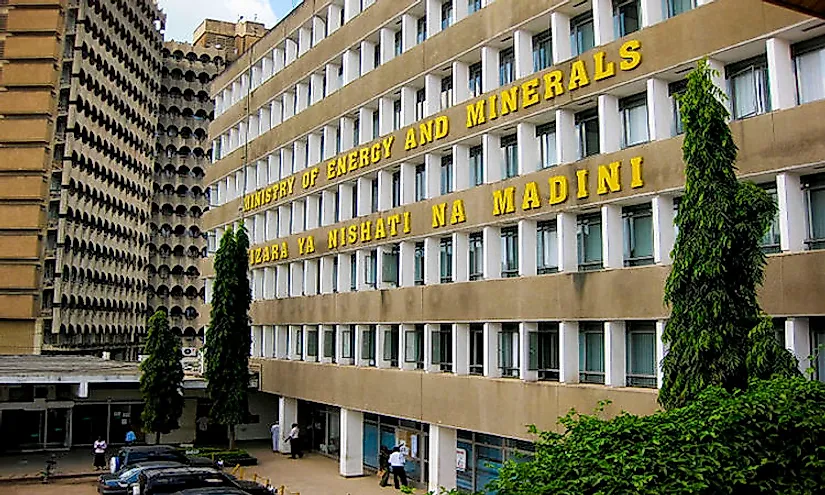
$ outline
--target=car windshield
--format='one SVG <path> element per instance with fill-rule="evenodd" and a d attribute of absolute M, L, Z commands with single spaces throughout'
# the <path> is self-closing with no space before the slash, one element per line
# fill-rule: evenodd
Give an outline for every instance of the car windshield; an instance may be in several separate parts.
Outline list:
<path fill-rule="evenodd" d="M 119 479 L 122 481 L 126 481 L 130 478 L 135 477 L 138 475 L 142 468 L 138 467 L 139 468 L 132 468 L 128 469 L 120 474 Z"/>

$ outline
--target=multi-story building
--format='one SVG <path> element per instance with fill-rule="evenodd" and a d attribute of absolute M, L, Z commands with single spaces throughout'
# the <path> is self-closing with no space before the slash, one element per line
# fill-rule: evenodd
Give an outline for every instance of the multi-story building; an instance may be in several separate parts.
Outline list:
<path fill-rule="evenodd" d="M 116 351 L 122 355 L 134 354 L 139 336 L 144 332 L 145 320 L 150 208 L 156 120 L 164 18 L 154 0 L 126 2 L 119 0 L 9 1 L 0 4 L 0 38 L 6 49 L 0 52 L 0 166 L 2 173 L 0 196 L 0 258 L 0 350 L 11 353 Z"/>
<path fill-rule="evenodd" d="M 198 47 L 183 43 L 168 42 L 164 44 L 155 158 L 152 215 L 150 233 L 148 275 L 148 315 L 157 310 L 167 311 L 173 331 L 182 337 L 186 354 L 194 356 L 203 341 L 203 325 L 199 323 L 204 295 L 203 282 L 200 276 L 200 261 L 206 254 L 206 236 L 201 232 L 200 219 L 209 205 L 203 181 L 212 154 L 211 142 L 208 138 L 208 127 L 214 116 L 214 104 L 209 94 L 209 83 L 226 67 L 222 50 Z"/>
<path fill-rule="evenodd" d="M 526 424 L 549 430 L 568 409 L 591 412 L 600 400 L 611 400 L 604 414 L 654 412 L 664 350 L 661 333 L 669 313 L 662 300 L 676 232 L 674 221 L 684 187 L 678 95 L 697 60 L 708 56 L 731 113 L 730 125 L 739 148 L 738 175 L 765 187 L 777 199 L 778 215 L 763 242 L 769 259 L 760 298 L 764 310 L 776 318 L 777 335 L 807 369 L 811 349 L 825 341 L 825 147 L 821 138 L 825 129 L 825 25 L 808 17 L 754 0 L 507 1 L 473 0 L 318 0 L 301 4 L 213 83 L 217 117 L 210 128 L 215 154 L 207 175 L 212 205 L 203 220 L 211 252 L 227 227 L 245 224 L 253 243 L 249 258 L 253 296 L 253 354 L 264 391 L 278 395 L 280 424 L 302 423 L 312 448 L 339 458 L 342 476 L 358 475 L 377 464 L 379 446 L 406 442 L 412 479 L 434 486 L 480 489 L 495 472 L 495 465 L 532 448 Z M 203 270 L 209 299 L 214 269 Z M 812 364 L 822 378 L 825 361 Z"/>
<path fill-rule="evenodd" d="M 205 19 L 196 29 L 193 34 L 194 46 L 219 50 L 223 52 L 227 60 L 234 60 L 265 35 L 267 31 L 263 23 L 242 20 L 236 23 L 211 19 Z"/>

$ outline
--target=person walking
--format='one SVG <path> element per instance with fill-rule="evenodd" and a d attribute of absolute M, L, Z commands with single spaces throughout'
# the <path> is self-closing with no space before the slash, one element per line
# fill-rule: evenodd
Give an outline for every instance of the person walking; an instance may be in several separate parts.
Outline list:
<path fill-rule="evenodd" d="M 296 456 L 300 458 L 304 457 L 301 448 L 300 429 L 297 423 L 293 423 L 289 434 L 285 439 L 285 441 L 290 443 L 291 458 L 296 460 Z"/>
<path fill-rule="evenodd" d="M 399 478 L 401 481 L 401 486 L 407 486 L 408 483 L 405 468 L 405 455 L 401 452 L 399 447 L 394 447 L 392 452 L 389 457 L 389 462 L 393 475 L 394 485 L 396 489 L 400 489 L 399 482 Z"/>
<path fill-rule="evenodd" d="M 93 444 L 94 462 L 94 466 L 96 470 L 106 468 L 105 453 L 108 446 L 105 440 L 104 441 L 100 435 L 97 439 Z"/>
<path fill-rule="evenodd" d="M 379 469 L 380 479 L 379 486 L 384 487 L 388 486 L 389 482 L 390 469 L 389 460 L 390 452 L 388 448 L 384 446 L 380 446 L 379 465 Z"/>
<path fill-rule="evenodd" d="M 279 446 L 280 430 L 278 422 L 271 424 L 270 430 L 272 442 L 272 451 L 275 452 L 279 451 Z"/>
<path fill-rule="evenodd" d="M 136 435 L 132 428 L 130 428 L 125 437 L 125 442 L 126 446 L 131 446 L 135 443 L 136 439 Z"/>

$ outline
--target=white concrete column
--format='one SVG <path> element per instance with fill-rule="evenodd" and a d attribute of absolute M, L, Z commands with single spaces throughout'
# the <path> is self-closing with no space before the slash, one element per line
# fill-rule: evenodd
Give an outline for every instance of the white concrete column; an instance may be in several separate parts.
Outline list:
<path fill-rule="evenodd" d="M 306 144 L 307 148 L 307 167 L 319 164 L 322 159 L 321 141 L 322 141 L 321 135 L 317 133 L 312 133 L 308 135 Z"/>
<path fill-rule="evenodd" d="M 653 241 L 654 263 L 668 265 L 672 263 L 671 254 L 675 241 L 674 215 L 673 198 L 665 195 L 655 195 L 652 202 Z"/>
<path fill-rule="evenodd" d="M 457 105 L 466 101 L 470 98 L 469 81 L 469 66 L 466 62 L 456 61 L 452 63 L 453 85 L 453 94 L 454 104 Z M 463 2 L 457 2 L 460 4 Z"/>
<path fill-rule="evenodd" d="M 292 203 L 292 226 L 291 233 L 294 234 L 300 233 L 304 231 L 305 213 L 305 204 L 303 200 L 299 200 Z"/>
<path fill-rule="evenodd" d="M 386 63 L 393 59 L 395 55 L 395 31 L 385 27 L 380 29 L 379 33 L 380 49 L 380 60 L 382 64 Z"/>
<path fill-rule="evenodd" d="M 605 384 L 609 386 L 618 387 L 622 387 L 626 386 L 626 333 L 624 321 L 606 321 L 604 325 L 605 359 Z"/>
<path fill-rule="evenodd" d="M 454 323 L 452 331 L 453 367 L 453 372 L 457 375 L 469 375 L 469 370 L 470 331 L 469 324 L 463 323 Z"/>
<path fill-rule="evenodd" d="M 708 67 L 716 71 L 716 74 L 711 76 L 712 81 L 720 90 L 723 94 L 727 94 L 727 82 L 725 77 L 724 62 L 720 61 L 716 59 L 708 58 Z M 731 103 L 729 98 L 726 98 L 719 101 L 730 111 L 731 109 Z M 701 0 L 697 0 L 697 4 L 702 1 Z"/>
<path fill-rule="evenodd" d="M 614 204 L 606 204 L 601 207 L 602 256 L 603 258 L 603 265 L 605 269 L 615 269 L 623 267 L 623 230 L 622 211 L 621 206 Z"/>
<path fill-rule="evenodd" d="M 518 146 L 517 150 L 518 158 L 518 175 L 525 175 L 538 170 L 539 160 L 539 145 L 536 136 L 536 127 L 533 123 L 523 122 L 517 125 L 516 131 Z"/>
<path fill-rule="evenodd" d="M 425 255 L 424 264 L 424 281 L 425 285 L 437 284 L 440 283 L 440 247 L 439 238 L 433 237 L 428 237 L 424 239 L 424 251 Z"/>
<path fill-rule="evenodd" d="M 365 107 L 359 108 L 359 142 L 356 144 L 364 144 L 378 137 L 379 136 L 374 135 L 373 128 L 373 114 L 375 109 Z M 380 99 L 379 101 L 379 107 L 380 105 Z"/>
<path fill-rule="evenodd" d="M 401 101 L 401 117 L 400 122 L 401 126 L 407 126 L 416 122 L 416 101 L 418 88 L 409 87 L 408 85 L 401 88 L 401 93 L 400 97 Z"/>
<path fill-rule="evenodd" d="M 326 343 L 326 330 L 331 327 L 328 325 L 318 325 L 317 328 L 318 335 L 317 354 L 317 358 L 318 362 L 323 363 L 331 363 L 333 358 L 324 356 L 324 351 Z"/>
<path fill-rule="evenodd" d="M 355 216 L 363 216 L 371 213 L 372 199 L 372 182 L 370 178 L 360 177 L 356 181 L 357 187 L 357 206 L 358 210 Z"/>
<path fill-rule="evenodd" d="M 355 218 L 357 212 L 353 211 L 352 204 L 352 197 L 355 192 L 355 186 L 350 183 L 339 184 L 339 192 L 338 196 L 339 206 L 339 218 L 341 222 Z"/>
<path fill-rule="evenodd" d="M 394 109 L 394 101 L 388 98 L 383 97 L 379 98 L 378 107 L 379 117 L 379 135 L 385 135 L 393 132 L 394 121 L 393 117 Z M 368 128 L 372 129 L 372 117 L 366 122 Z M 403 120 L 403 103 L 402 101 L 402 122 Z M 377 137 L 379 136 L 374 136 L 373 139 Z"/>
<path fill-rule="evenodd" d="M 344 23 L 348 22 L 361 12 L 361 0 L 344 0 Z"/>
<path fill-rule="evenodd" d="M 255 325 L 250 326 L 251 337 L 250 356 L 253 357 L 262 357 L 262 327 Z"/>
<path fill-rule="evenodd" d="M 481 54 L 482 72 L 482 88 L 483 92 L 487 92 L 492 91 L 499 87 L 500 78 L 499 77 L 500 50 L 496 48 L 487 46 L 482 46 Z"/>
<path fill-rule="evenodd" d="M 440 488 L 450 490 L 456 488 L 456 465 L 457 429 L 431 423 L 429 429 L 429 471 L 428 490 L 434 493 L 438 493 Z"/>
<path fill-rule="evenodd" d="M 452 236 L 453 247 L 452 266 L 453 281 L 457 283 L 469 281 L 469 234 L 466 232 L 455 232 Z"/>
<path fill-rule="evenodd" d="M 280 47 L 272 49 L 273 70 L 273 74 L 277 73 L 283 69 L 285 65 L 285 49 Z"/>
<path fill-rule="evenodd" d="M 299 113 L 308 107 L 310 96 L 310 91 L 309 84 L 304 82 L 296 84 L 296 108 L 295 110 L 296 114 Z"/>
<path fill-rule="evenodd" d="M 290 64 L 296 60 L 298 53 L 298 44 L 292 38 L 286 38 L 284 44 L 285 42 L 285 66 Z"/>
<path fill-rule="evenodd" d="M 301 335 L 301 340 L 302 344 L 301 349 L 301 355 L 300 359 L 303 361 L 311 361 L 308 352 L 308 348 L 310 325 L 297 326 Z"/>
<path fill-rule="evenodd" d="M 326 91 L 327 94 L 330 94 L 340 89 L 339 84 L 339 79 L 338 77 L 340 66 L 335 64 L 327 64 L 325 67 Z"/>
<path fill-rule="evenodd" d="M 455 191 L 461 191 L 469 188 L 469 180 L 470 172 L 469 168 L 470 150 L 469 146 L 461 144 L 457 144 L 452 147 L 453 167 L 453 185 Z"/>
<path fill-rule="evenodd" d="M 343 55 L 343 78 L 342 85 L 346 85 L 358 78 L 360 69 L 360 58 L 358 53 L 353 50 L 346 50 Z"/>
<path fill-rule="evenodd" d="M 453 2 L 453 11 L 454 23 L 456 23 L 467 17 L 469 15 L 468 2 L 459 1 L 457 2 Z"/>
<path fill-rule="evenodd" d="M 342 10 L 343 10 L 342 6 L 334 3 L 330 3 L 327 9 L 327 29 L 328 35 L 330 35 L 341 27 Z"/>
<path fill-rule="evenodd" d="M 530 219 L 526 219 L 518 221 L 518 238 L 519 276 L 532 276 L 537 274 L 537 221 Z"/>
<path fill-rule="evenodd" d="M 264 270 L 264 277 L 263 298 L 266 300 L 270 300 L 275 298 L 276 292 L 276 267 L 266 267 Z"/>
<path fill-rule="evenodd" d="M 330 294 L 334 292 L 333 282 L 334 256 L 325 256 L 320 259 L 320 286 L 319 290 L 321 294 Z"/>
<path fill-rule="evenodd" d="M 801 251 L 805 250 L 806 222 L 807 214 L 805 204 L 805 197 L 801 183 L 800 176 L 787 172 L 776 175 L 777 188 L 781 250 L 785 252 Z"/>
<path fill-rule="evenodd" d="M 344 477 L 355 477 L 364 475 L 363 462 L 363 412 L 342 408 L 340 410 L 340 438 L 339 471 L 340 475 Z"/>
<path fill-rule="evenodd" d="M 283 93 L 282 102 L 282 112 L 283 116 L 282 120 L 284 121 L 291 117 L 295 115 L 295 99 L 294 92 L 289 92 Z"/>
<path fill-rule="evenodd" d="M 561 212 L 556 215 L 558 242 L 558 270 L 561 272 L 578 272 L 577 236 L 577 221 L 575 213 L 569 212 Z"/>
<path fill-rule="evenodd" d="M 577 321 L 563 321 L 559 323 L 560 373 L 560 382 L 565 383 L 579 383 L 579 339 L 578 334 L 579 330 Z"/>
<path fill-rule="evenodd" d="M 291 281 L 290 293 L 290 297 L 297 297 L 302 296 L 304 292 L 303 281 L 303 264 L 300 262 L 294 262 L 289 265 Z"/>
<path fill-rule="evenodd" d="M 321 220 L 322 226 L 332 225 L 335 221 L 335 210 L 337 206 L 336 203 L 337 199 L 335 193 L 329 190 L 324 190 L 322 193 L 322 216 Z"/>
<path fill-rule="evenodd" d="M 428 117 L 441 111 L 441 77 L 433 74 L 427 74 L 425 77 L 425 93 L 426 95 L 424 109 L 424 117 Z"/>
<path fill-rule="evenodd" d="M 298 400 L 281 396 L 279 397 L 278 416 L 278 421 L 282 437 L 286 436 L 290 430 L 292 424 L 297 423 L 298 419 Z M 282 439 L 278 443 L 279 451 L 283 453 L 291 453 L 291 442 L 286 442 Z"/>
<path fill-rule="evenodd" d="M 315 104 L 322 100 L 325 96 L 324 92 L 325 88 L 324 79 L 324 74 L 314 73 L 310 77 L 310 104 Z"/>
<path fill-rule="evenodd" d="M 439 331 L 440 325 L 436 324 L 425 324 L 424 327 L 424 371 L 430 373 L 440 372 L 440 366 L 433 364 L 434 358 L 432 351 L 433 332 Z"/>
<path fill-rule="evenodd" d="M 485 226 L 483 229 L 483 276 L 485 280 L 489 280 L 501 278 L 501 229 L 496 226 Z"/>
<path fill-rule="evenodd" d="M 502 164 L 504 160 L 504 153 L 501 147 L 501 141 L 500 136 L 492 134 L 484 134 L 482 137 L 484 173 L 484 183 L 487 184 L 502 180 Z"/>
<path fill-rule="evenodd" d="M 371 289 L 373 288 L 367 285 L 366 276 L 367 258 L 369 254 L 369 250 L 361 249 L 356 252 L 356 291 L 363 291 Z"/>
<path fill-rule="evenodd" d="M 415 202 L 415 182 L 416 168 L 415 164 L 407 162 L 402 162 L 400 168 L 400 178 L 401 200 L 401 205 L 407 205 Z"/>
<path fill-rule="evenodd" d="M 304 289 L 305 295 L 310 296 L 316 295 L 319 293 L 318 280 L 319 261 L 315 259 L 304 261 Z"/>
<path fill-rule="evenodd" d="M 612 0 L 592 0 L 592 8 L 595 45 L 598 46 L 608 43 L 614 39 L 613 8 L 613 4 Z"/>
<path fill-rule="evenodd" d="M 354 128 L 355 124 L 354 119 L 347 117 L 342 117 L 339 121 L 340 137 L 341 143 L 340 147 L 341 151 L 351 149 L 354 145 Z M 332 143 L 334 151 L 336 145 L 335 141 L 335 137 L 334 135 Z"/>
<path fill-rule="evenodd" d="M 362 41 L 360 46 L 361 48 L 360 74 L 363 75 L 367 73 L 375 68 L 375 53 L 376 47 L 374 43 L 367 41 Z"/>
<path fill-rule="evenodd" d="M 809 318 L 805 317 L 793 317 L 785 319 L 785 344 L 787 349 L 792 352 L 799 362 L 799 370 L 804 373 L 811 366 L 810 357 L 812 353 L 812 347 Z"/>
<path fill-rule="evenodd" d="M 385 169 L 378 172 L 378 211 L 386 211 L 392 209 L 392 178 L 393 172 Z"/>
<path fill-rule="evenodd" d="M 289 284 L 290 274 L 289 265 L 285 264 L 276 266 L 277 272 L 276 285 L 276 297 L 280 299 L 290 297 L 289 290 Z"/>
<path fill-rule="evenodd" d="M 551 15 L 552 46 L 553 62 L 557 64 L 572 57 L 572 47 L 570 37 L 570 16 L 558 11 L 554 11 Z"/>
<path fill-rule="evenodd" d="M 439 196 L 441 192 L 441 156 L 428 153 L 425 157 L 426 185 L 426 198 L 429 199 Z"/>
<path fill-rule="evenodd" d="M 766 47 L 769 78 L 769 88 L 772 110 L 779 110 L 793 107 L 796 103 L 795 98 L 796 91 L 794 73 L 794 66 L 791 54 L 791 42 L 778 38 L 769 38 L 766 42 Z"/>
<path fill-rule="evenodd" d="M 646 84 L 647 88 L 646 91 L 648 115 L 648 126 L 651 141 L 670 138 L 672 133 L 671 130 L 673 118 L 673 107 L 668 92 L 668 83 L 664 80 L 652 78 L 647 80 Z"/>
<path fill-rule="evenodd" d="M 298 31 L 298 56 L 301 56 L 307 52 L 311 48 L 312 42 L 312 31 L 307 27 L 301 27 Z"/>
<path fill-rule="evenodd" d="M 439 0 L 425 0 L 424 4 L 425 6 L 426 26 L 428 39 L 441 31 L 441 8 L 442 2 Z"/>
<path fill-rule="evenodd" d="M 318 43 L 326 37 L 326 26 L 325 22 L 322 18 L 317 16 L 313 16 L 312 21 L 313 46 Z"/>
<path fill-rule="evenodd" d="M 413 287 L 415 284 L 415 243 L 410 241 L 400 242 L 399 253 L 399 287 Z"/>
<path fill-rule="evenodd" d="M 515 73 L 517 79 L 521 79 L 533 73 L 533 60 L 532 56 L 533 48 L 533 33 L 522 29 L 518 29 L 513 33 L 514 43 Z M 458 3 L 463 3 L 459 1 Z"/>
<path fill-rule="evenodd" d="M 262 356 L 266 358 L 273 358 L 275 349 L 275 332 L 274 327 L 270 325 L 263 326 L 262 337 Z"/>
<path fill-rule="evenodd" d="M 484 376 L 496 378 L 501 376 L 500 369 L 498 365 L 498 351 L 499 335 L 502 325 L 499 323 L 484 323 L 483 331 L 484 345 L 483 361 L 484 369 Z"/>
<path fill-rule="evenodd" d="M 619 102 L 616 96 L 605 94 L 601 94 L 598 98 L 599 140 L 600 153 L 611 153 L 619 150 L 621 146 L 621 120 L 619 112 Z"/>
<path fill-rule="evenodd" d="M 289 354 L 287 346 L 288 340 L 287 336 L 288 334 L 289 326 L 279 325 L 275 327 L 275 358 L 280 359 L 287 359 Z"/>
<path fill-rule="evenodd" d="M 560 164 L 572 163 L 578 159 L 577 139 L 575 125 L 575 114 L 571 110 L 561 109 L 555 111 L 556 119 L 556 155 Z"/>
<path fill-rule="evenodd" d="M 656 353 L 655 357 L 656 361 L 656 367 L 657 387 L 661 389 L 663 382 L 664 374 L 662 364 L 664 357 L 667 352 L 667 347 L 664 341 L 663 336 L 667 321 L 665 320 L 656 320 Z"/>
<path fill-rule="evenodd" d="M 407 51 L 417 44 L 417 18 L 409 14 L 403 14 L 401 18 L 402 22 L 401 28 L 402 30 L 402 53 Z"/>
<path fill-rule="evenodd" d="M 270 128 L 273 128 L 280 124 L 283 120 L 283 104 L 281 100 L 273 100 L 270 104 L 270 111 L 271 123 Z"/>
<path fill-rule="evenodd" d="M 531 382 L 538 380 L 538 370 L 530 370 L 530 334 L 538 331 L 538 323 L 534 322 L 521 322 L 519 329 L 519 368 L 520 366 L 519 375 L 522 380 Z"/>
<path fill-rule="evenodd" d="M 648 27 L 664 20 L 665 15 L 663 2 L 659 0 L 641 0 L 640 2 L 642 27 Z"/>

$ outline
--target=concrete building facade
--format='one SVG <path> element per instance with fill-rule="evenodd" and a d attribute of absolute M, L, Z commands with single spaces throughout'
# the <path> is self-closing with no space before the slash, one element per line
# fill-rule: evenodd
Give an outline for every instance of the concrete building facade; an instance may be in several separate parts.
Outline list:
<path fill-rule="evenodd" d="M 226 229 L 243 223 L 250 234 L 254 366 L 260 370 L 261 389 L 279 396 L 281 425 L 297 421 L 312 425 L 311 447 L 339 458 L 341 475 L 356 476 L 377 465 L 378 446 L 407 445 L 412 478 L 432 488 L 482 489 L 500 463 L 531 449 L 527 423 L 550 430 L 569 408 L 590 412 L 600 400 L 612 400 L 605 414 L 654 412 L 666 345 L 660 337 L 669 313 L 661 300 L 677 232 L 674 222 L 684 187 L 678 95 L 697 60 L 708 57 L 731 114 L 730 125 L 738 147 L 738 176 L 764 186 L 776 199 L 779 213 L 762 243 L 769 259 L 759 301 L 776 322 L 777 338 L 823 380 L 825 359 L 808 362 L 813 350 L 825 342 L 825 253 L 825 152 L 821 114 L 825 108 L 825 27 L 817 20 L 754 0 L 529 2 L 412 0 L 396 1 L 315 0 L 303 2 L 213 83 L 217 117 L 210 128 L 214 162 L 207 172 L 211 206 L 203 221 L 211 254 Z M 214 271 L 208 262 L 203 270 L 209 299 Z"/>

